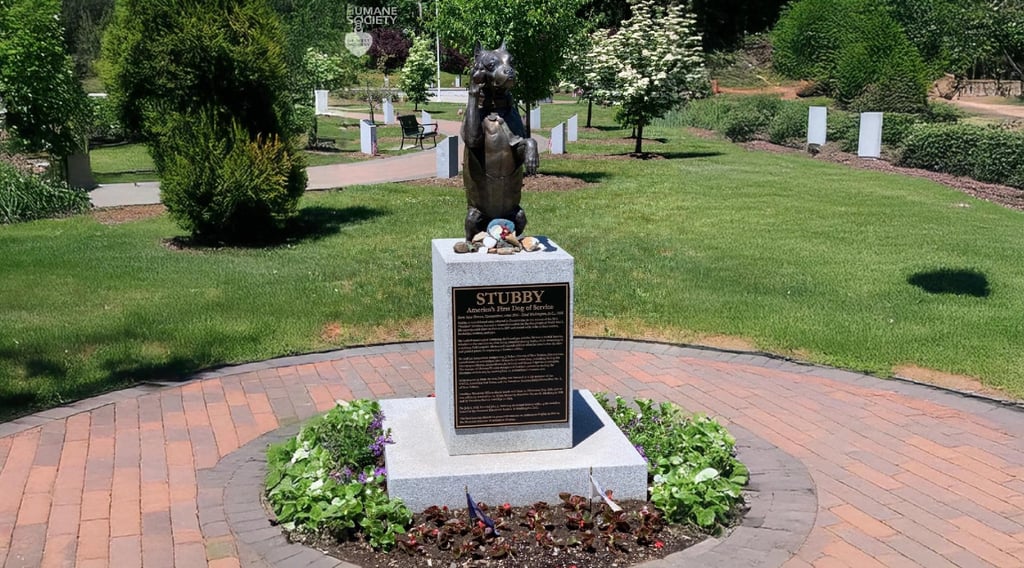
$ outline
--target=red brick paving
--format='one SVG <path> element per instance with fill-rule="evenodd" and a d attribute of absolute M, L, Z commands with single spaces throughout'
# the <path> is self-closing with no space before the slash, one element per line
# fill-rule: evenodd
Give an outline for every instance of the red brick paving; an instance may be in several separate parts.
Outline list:
<path fill-rule="evenodd" d="M 965 568 L 1024 567 L 1024 444 L 1012 410 L 910 385 L 894 390 L 891 383 L 810 367 L 798 368 L 755 357 L 728 363 L 715 354 L 689 356 L 601 348 L 593 342 L 575 351 L 575 387 L 674 401 L 690 410 L 706 412 L 743 427 L 800 460 L 809 470 L 817 488 L 819 511 L 814 529 L 786 568 L 942 566 Z M 0 439 L 0 565 L 6 568 L 30 566 L 186 567 L 239 568 L 238 549 L 225 522 L 198 525 L 197 502 L 222 500 L 221 494 L 197 492 L 196 474 L 260 435 L 332 407 L 335 400 L 363 396 L 425 395 L 432 391 L 432 352 L 428 343 L 410 348 L 367 356 L 338 353 L 332 360 L 203 379 L 121 400 Z"/>

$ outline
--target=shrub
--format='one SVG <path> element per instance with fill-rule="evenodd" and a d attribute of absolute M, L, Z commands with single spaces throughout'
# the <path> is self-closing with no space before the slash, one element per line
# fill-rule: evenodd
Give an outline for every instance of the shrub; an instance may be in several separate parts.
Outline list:
<path fill-rule="evenodd" d="M 856 151 L 858 143 L 859 133 L 859 115 L 841 111 L 837 111 L 830 109 L 829 111 L 827 127 L 827 139 L 832 142 L 837 144 L 842 152 L 851 152 Z"/>
<path fill-rule="evenodd" d="M 928 83 L 928 71 L 920 56 L 886 8 L 879 0 L 797 0 L 784 11 L 773 33 L 776 69 L 791 78 L 812 80 L 820 84 L 841 103 L 859 111 L 915 112 L 924 108 Z"/>
<path fill-rule="evenodd" d="M 909 134 L 905 139 L 899 161 L 901 165 L 972 177 L 977 180 L 1009 185 L 1024 189 L 1024 133 L 972 125 L 958 124 L 920 124 L 912 127 Z"/>
<path fill-rule="evenodd" d="M 184 116 L 173 130 L 176 134 L 165 143 L 166 151 L 161 184 L 162 199 L 172 217 L 198 240 L 209 242 L 263 242 L 278 236 L 296 210 L 298 200 L 304 190 L 306 178 L 301 161 L 280 138 L 259 136 L 251 140 L 245 129 L 236 124 L 226 132 L 209 111 L 196 117 Z"/>
<path fill-rule="evenodd" d="M 926 122 L 935 123 L 955 123 L 965 116 L 965 113 L 951 104 L 940 102 L 929 102 L 924 112 Z"/>
<path fill-rule="evenodd" d="M 719 132 L 723 131 L 727 116 L 735 105 L 733 99 L 717 96 L 714 97 L 689 101 L 680 109 L 668 113 L 664 118 L 655 123 L 667 126 L 686 126 Z"/>
<path fill-rule="evenodd" d="M 900 158 L 901 165 L 965 176 L 971 175 L 973 168 L 971 155 L 976 147 L 980 144 L 987 131 L 984 127 L 969 125 L 920 124 L 912 127 L 904 142 Z"/>
<path fill-rule="evenodd" d="M 801 145 L 806 141 L 808 120 L 808 104 L 788 102 L 783 104 L 769 123 L 767 132 L 768 138 L 772 143 L 794 145 Z"/>
<path fill-rule="evenodd" d="M 0 161 L 0 224 L 7 224 L 45 218 L 56 217 L 78 213 L 88 210 L 90 206 L 88 194 L 84 191 L 68 187 L 66 183 L 52 180 L 46 177 L 23 172 L 4 161 Z"/>
<path fill-rule="evenodd" d="M 384 73 L 391 73 L 401 68 L 405 64 L 413 41 L 399 30 L 388 28 L 375 28 L 370 31 L 373 39 L 368 55 L 373 66 Z"/>
<path fill-rule="evenodd" d="M 914 125 L 924 122 L 926 118 L 922 115 L 901 113 L 885 113 L 883 117 L 882 139 L 882 143 L 887 146 L 894 148 L 902 146 L 904 140 L 909 134 Z"/>
<path fill-rule="evenodd" d="M 172 0 L 125 0 L 116 6 L 115 17 L 104 36 L 102 70 L 112 98 L 127 129 L 142 133 L 162 181 L 164 199 L 173 217 L 197 239 L 229 242 L 264 241 L 293 215 L 304 184 L 303 165 L 292 150 L 293 138 L 302 132 L 295 118 L 282 48 L 284 41 L 280 21 L 266 0 L 205 0 L 183 3 Z"/>

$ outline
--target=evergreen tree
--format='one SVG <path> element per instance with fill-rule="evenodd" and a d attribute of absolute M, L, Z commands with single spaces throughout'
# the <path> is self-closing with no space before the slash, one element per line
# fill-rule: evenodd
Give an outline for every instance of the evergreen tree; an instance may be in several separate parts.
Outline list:
<path fill-rule="evenodd" d="M 292 145 L 297 131 L 282 48 L 284 39 L 278 18 L 265 0 L 125 0 L 116 7 L 115 20 L 104 36 L 102 69 L 111 99 L 119 106 L 124 126 L 142 134 L 161 177 L 162 198 L 174 218 L 195 237 L 211 241 L 254 241 L 267 239 L 293 216 L 305 185 L 305 171 Z"/>

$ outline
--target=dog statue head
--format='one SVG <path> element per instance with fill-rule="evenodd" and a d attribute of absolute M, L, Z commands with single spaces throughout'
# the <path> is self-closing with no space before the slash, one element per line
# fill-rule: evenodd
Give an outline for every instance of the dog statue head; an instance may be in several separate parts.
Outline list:
<path fill-rule="evenodd" d="M 505 41 L 499 48 L 492 50 L 483 50 L 478 41 L 474 51 L 474 64 L 471 71 L 471 80 L 485 90 L 500 94 L 506 93 L 512 90 L 516 82 L 516 74 L 513 64 L 513 58 L 507 51 Z"/>

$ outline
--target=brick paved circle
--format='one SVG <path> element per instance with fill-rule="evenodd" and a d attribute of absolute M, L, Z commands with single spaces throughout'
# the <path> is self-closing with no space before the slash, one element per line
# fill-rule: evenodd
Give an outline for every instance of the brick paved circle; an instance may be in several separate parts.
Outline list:
<path fill-rule="evenodd" d="M 813 483 L 805 467 L 793 458 L 742 428 L 733 426 L 731 433 L 736 437 L 738 457 L 752 469 L 753 475 L 745 494 L 749 510 L 741 525 L 722 538 L 710 538 L 696 546 L 672 555 L 663 560 L 642 564 L 649 568 L 693 566 L 716 567 L 758 566 L 772 568 L 780 566 L 798 550 L 813 526 L 817 508 Z M 358 568 L 351 564 L 326 557 L 318 551 L 302 545 L 287 542 L 279 528 L 271 525 L 261 502 L 266 466 L 265 447 L 295 435 L 299 427 L 291 426 L 264 435 L 223 458 L 215 468 L 200 472 L 198 480 L 199 494 L 222 495 L 222 499 L 201 503 L 198 513 L 200 525 L 207 537 L 224 537 L 232 535 L 236 543 L 236 551 L 244 566 L 286 568 L 312 566 Z"/>
<path fill-rule="evenodd" d="M 683 554 L 703 553 L 700 565 L 813 567 L 902 567 L 975 568 L 1024 566 L 1024 426 L 1018 408 L 927 387 L 749 354 L 625 341 L 577 339 L 574 352 L 574 386 L 672 402 L 718 417 L 741 440 L 740 455 L 758 474 L 752 478 L 759 505 L 730 537 Z M 0 564 L 6 568 L 46 566 L 167 566 L 220 568 L 269 565 L 266 560 L 314 566 L 331 561 L 321 557 L 304 564 L 281 557 L 287 547 L 276 547 L 261 557 L 249 544 L 279 543 L 244 493 L 260 486 L 259 451 L 266 434 L 279 435 L 340 399 L 423 396 L 432 392 L 432 344 L 415 343 L 357 348 L 232 367 L 204 373 L 185 383 L 142 385 L 0 424 Z M 775 447 L 784 454 L 770 476 L 750 451 Z M 817 495 L 798 496 L 809 475 Z M 781 538 L 767 551 L 761 533 Z M 777 491 L 764 489 L 771 476 L 784 485 Z"/>

